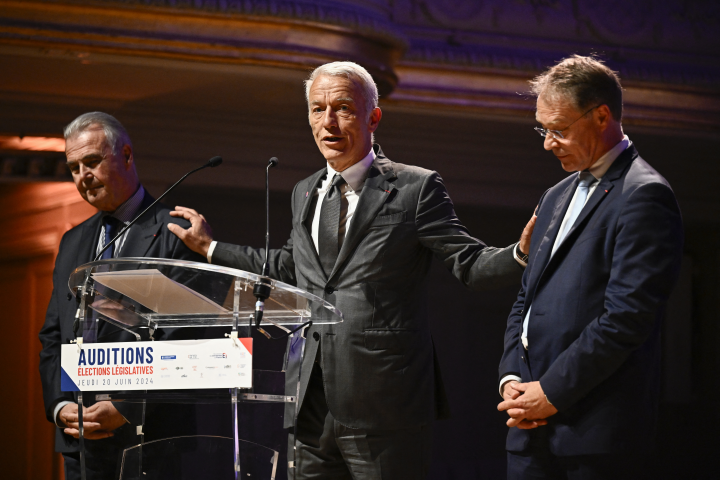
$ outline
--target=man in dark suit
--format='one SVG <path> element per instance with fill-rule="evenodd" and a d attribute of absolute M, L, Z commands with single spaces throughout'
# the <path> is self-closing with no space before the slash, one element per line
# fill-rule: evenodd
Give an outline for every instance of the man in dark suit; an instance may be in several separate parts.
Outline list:
<path fill-rule="evenodd" d="M 683 239 L 683 229 L 678 205 L 668 182 L 644 160 L 622 130 L 622 88 L 615 73 L 593 57 L 572 56 L 560 62 L 531 82 L 537 101 L 538 132 L 544 137 L 544 146 L 558 157 L 564 170 L 575 173 L 545 192 L 540 199 L 527 267 L 518 298 L 509 316 L 503 357 L 499 368 L 502 403 L 497 407 L 509 413 L 508 456 L 508 478 L 593 479 L 642 478 L 643 461 L 652 445 L 657 416 L 660 381 L 660 326 L 666 302 L 678 275 Z"/>
<path fill-rule="evenodd" d="M 292 192 L 293 229 L 289 240 L 282 249 L 269 251 L 270 276 L 324 298 L 344 313 L 344 322 L 333 325 L 313 325 L 307 333 L 297 425 L 296 478 L 351 479 L 425 479 L 429 467 L 430 427 L 434 418 L 447 416 L 447 407 L 429 329 L 423 282 L 434 255 L 467 287 L 481 289 L 519 284 L 523 268 L 515 258 L 516 244 L 501 249 L 488 247 L 470 235 L 456 216 L 443 182 L 436 172 L 392 162 L 371 139 L 382 117 L 374 82 L 366 70 L 351 62 L 336 62 L 318 67 L 306 82 L 310 126 L 319 149 L 328 166 L 297 184 Z M 177 207 L 174 213 L 191 221 L 191 230 L 169 226 L 190 248 L 205 255 L 213 263 L 260 273 L 265 250 L 214 242 L 205 219 L 192 209 Z"/>
<path fill-rule="evenodd" d="M 151 204 L 153 200 L 140 183 L 135 166 L 131 142 L 123 126 L 112 116 L 99 112 L 92 112 L 80 116 L 65 128 L 67 163 L 81 197 L 99 210 L 97 214 L 67 232 L 62 238 L 53 275 L 53 292 L 39 337 L 43 346 L 40 356 L 40 372 L 47 418 L 57 425 L 55 447 L 65 458 L 65 479 L 80 479 L 79 458 L 77 397 L 71 392 L 63 392 L 60 388 L 60 367 L 61 345 L 75 338 L 73 326 L 77 305 L 68 288 L 68 277 L 76 267 L 93 260 L 102 247 L 127 223 Z M 95 403 L 88 401 L 91 405 L 84 411 L 84 430 L 88 479 L 116 478 L 117 459 L 124 448 L 140 442 L 135 427 L 142 423 L 142 409 L 133 404 L 104 401 Z M 158 204 L 127 231 L 103 257 L 155 257 L 205 261 L 163 228 L 171 221 L 185 225 L 185 221 L 172 219 L 166 206 Z M 91 329 L 83 336 L 94 335 L 98 341 L 118 342 L 136 340 L 133 335 L 101 321 L 96 332 Z M 148 414 L 147 433 L 151 435 L 156 430 L 148 425 L 155 421 L 163 423 L 161 419 Z M 155 337 L 162 340 L 164 334 L 161 330 Z"/>

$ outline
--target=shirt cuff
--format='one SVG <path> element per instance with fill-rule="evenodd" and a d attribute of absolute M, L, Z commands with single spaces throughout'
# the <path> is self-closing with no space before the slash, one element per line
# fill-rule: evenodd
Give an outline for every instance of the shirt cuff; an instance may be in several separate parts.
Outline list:
<path fill-rule="evenodd" d="M 519 257 L 518 252 L 519 246 L 519 242 L 518 242 L 513 249 L 513 256 L 516 261 L 523 267 L 527 267 L 527 263 L 525 262 Z"/>
<path fill-rule="evenodd" d="M 499 386 L 499 391 L 500 395 L 504 400 L 503 393 L 503 388 L 506 383 L 514 380 L 518 382 L 522 382 L 521 378 L 515 375 L 505 375 L 501 380 Z"/>
<path fill-rule="evenodd" d="M 53 417 L 55 421 L 56 426 L 63 429 L 67 427 L 59 421 L 58 415 L 60 411 L 65 405 L 73 403 L 73 402 L 65 400 L 66 401 L 61 401 L 56 405 L 53 413 Z"/>
<path fill-rule="evenodd" d="M 212 241 L 208 249 L 207 255 L 207 259 L 208 263 L 212 263 L 212 254 L 217 244 L 217 241 Z"/>

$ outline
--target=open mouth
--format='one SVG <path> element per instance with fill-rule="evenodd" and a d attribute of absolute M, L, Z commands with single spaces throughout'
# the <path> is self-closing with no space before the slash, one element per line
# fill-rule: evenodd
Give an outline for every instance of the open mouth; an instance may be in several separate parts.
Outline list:
<path fill-rule="evenodd" d="M 338 142 L 342 140 L 342 137 L 334 136 L 328 136 L 323 138 L 323 142 L 330 143 L 334 143 Z"/>

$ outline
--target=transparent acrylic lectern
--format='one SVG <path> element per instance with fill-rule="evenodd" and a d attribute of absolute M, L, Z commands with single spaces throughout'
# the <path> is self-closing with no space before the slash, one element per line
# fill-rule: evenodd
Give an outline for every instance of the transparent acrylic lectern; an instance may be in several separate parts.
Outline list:
<path fill-rule="evenodd" d="M 146 258 L 123 258 L 92 262 L 77 268 L 70 277 L 69 285 L 78 303 L 75 325 L 76 339 L 72 345 L 63 345 L 61 381 L 63 390 L 77 392 L 79 405 L 84 394 L 94 394 L 95 401 L 129 402 L 142 413 L 142 421 L 136 426 L 138 442 L 123 452 L 120 479 L 157 479 L 232 478 L 274 479 L 284 465 L 279 465 L 279 452 L 287 441 L 287 432 L 295 427 L 306 328 L 312 324 L 342 323 L 342 313 L 323 299 L 290 285 L 241 270 L 187 261 Z M 231 436 L 204 434 L 181 435 L 145 441 L 147 418 L 164 405 L 197 405 L 212 405 L 230 410 Z M 256 329 L 253 321 L 256 305 L 253 289 L 256 282 L 269 280 L 272 290 L 265 304 L 261 328 Z M 84 476 L 84 454 L 86 442 L 80 429 L 81 461 Z M 294 471 L 292 462 L 287 463 L 291 479 Z"/>

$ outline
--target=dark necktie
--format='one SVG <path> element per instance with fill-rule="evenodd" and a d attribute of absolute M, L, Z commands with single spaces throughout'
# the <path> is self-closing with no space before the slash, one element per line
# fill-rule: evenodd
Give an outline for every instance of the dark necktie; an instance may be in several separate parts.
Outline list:
<path fill-rule="evenodd" d="M 121 222 L 117 219 L 109 215 L 104 217 L 104 231 L 105 233 L 104 238 L 103 247 L 109 243 L 115 236 L 119 231 Z M 101 257 L 102 260 L 111 259 L 113 258 L 114 251 L 116 246 L 117 241 L 115 244 L 111 245 L 108 249 L 104 251 Z"/>
<path fill-rule="evenodd" d="M 338 236 L 342 206 L 341 201 L 342 194 L 339 188 L 346 182 L 340 174 L 336 174 L 333 179 L 332 183 L 323 200 L 321 208 L 318 235 L 318 245 L 319 255 L 323 269 L 329 277 L 337 260 L 339 252 L 339 240 Z"/>

